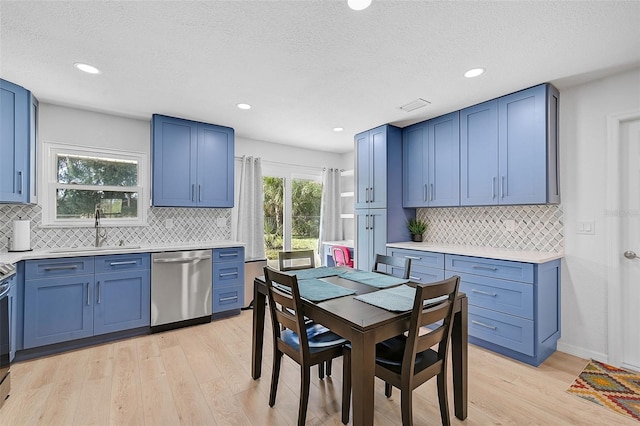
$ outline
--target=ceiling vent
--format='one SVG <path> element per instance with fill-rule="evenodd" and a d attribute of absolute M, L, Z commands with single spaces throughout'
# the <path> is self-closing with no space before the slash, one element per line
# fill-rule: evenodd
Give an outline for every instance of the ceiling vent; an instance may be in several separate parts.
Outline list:
<path fill-rule="evenodd" d="M 410 112 L 423 107 L 430 104 L 430 102 L 424 99 L 420 98 L 417 99 L 411 102 L 400 107 L 400 109 L 404 110 L 406 112 Z"/>

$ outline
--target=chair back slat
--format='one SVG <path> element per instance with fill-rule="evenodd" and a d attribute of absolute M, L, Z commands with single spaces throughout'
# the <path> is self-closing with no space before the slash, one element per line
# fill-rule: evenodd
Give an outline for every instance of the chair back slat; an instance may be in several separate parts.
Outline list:
<path fill-rule="evenodd" d="M 297 251 L 282 251 L 278 253 L 279 267 L 279 271 L 289 271 L 313 268 L 315 267 L 315 254 L 313 250 L 301 250 Z"/>
<path fill-rule="evenodd" d="M 388 256 L 380 254 L 376 254 L 373 272 L 381 273 L 387 275 L 393 275 L 393 268 L 400 269 L 402 270 L 402 274 L 400 277 L 404 279 L 409 279 L 411 263 L 411 259 L 406 257 L 402 257 Z"/>

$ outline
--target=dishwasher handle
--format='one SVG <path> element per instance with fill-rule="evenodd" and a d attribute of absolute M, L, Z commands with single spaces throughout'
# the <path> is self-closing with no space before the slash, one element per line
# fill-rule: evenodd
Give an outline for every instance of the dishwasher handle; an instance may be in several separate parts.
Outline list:
<path fill-rule="evenodd" d="M 202 260 L 211 259 L 211 255 L 206 255 L 204 256 L 190 257 L 184 258 L 180 258 L 158 259 L 154 259 L 153 262 L 156 263 L 183 263 L 194 262 Z"/>

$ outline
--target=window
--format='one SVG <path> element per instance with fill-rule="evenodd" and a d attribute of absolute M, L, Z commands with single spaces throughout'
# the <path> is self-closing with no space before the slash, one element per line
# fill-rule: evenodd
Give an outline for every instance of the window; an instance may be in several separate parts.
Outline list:
<path fill-rule="evenodd" d="M 317 249 L 318 246 L 322 185 L 320 176 L 299 175 L 289 175 L 290 179 L 282 177 L 268 176 L 263 176 L 264 204 L 265 251 L 270 265 L 277 267 L 278 251 L 291 250 Z"/>
<path fill-rule="evenodd" d="M 45 164 L 48 202 L 43 204 L 43 224 L 51 226 L 93 226 L 96 208 L 100 210 L 102 226 L 144 225 L 145 221 L 142 181 L 144 181 L 145 155 L 140 153 L 129 153 L 67 146 L 58 144 L 45 144 L 46 157 Z"/>

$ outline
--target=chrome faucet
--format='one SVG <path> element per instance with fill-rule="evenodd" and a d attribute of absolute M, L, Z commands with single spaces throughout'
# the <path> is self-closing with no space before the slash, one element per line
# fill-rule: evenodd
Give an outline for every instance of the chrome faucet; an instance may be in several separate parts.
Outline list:
<path fill-rule="evenodd" d="M 107 240 L 107 230 L 104 228 L 102 228 L 102 232 L 100 232 L 100 220 L 101 214 L 99 209 L 99 205 L 96 205 L 95 214 L 94 213 L 95 221 L 95 247 L 101 247 L 103 243 Z"/>

